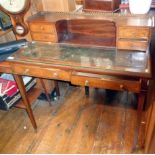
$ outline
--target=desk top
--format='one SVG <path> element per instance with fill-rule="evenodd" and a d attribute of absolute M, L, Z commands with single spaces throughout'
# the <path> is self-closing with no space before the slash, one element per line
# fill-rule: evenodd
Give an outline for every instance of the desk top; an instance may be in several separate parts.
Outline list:
<path fill-rule="evenodd" d="M 89 72 L 94 73 L 99 73 L 116 75 L 131 76 L 150 77 L 151 75 L 150 62 L 150 58 L 148 53 L 137 51 L 122 50 L 118 50 L 114 48 L 107 48 L 96 46 L 97 47 L 92 46 L 89 47 L 77 45 L 63 44 L 53 44 L 51 43 L 47 44 L 35 42 L 33 43 L 28 43 L 28 45 L 15 53 L 10 57 L 8 57 L 8 61 L 12 62 L 13 63 L 19 63 L 37 65 L 53 66 L 59 68 L 69 69 L 72 70 Z"/>

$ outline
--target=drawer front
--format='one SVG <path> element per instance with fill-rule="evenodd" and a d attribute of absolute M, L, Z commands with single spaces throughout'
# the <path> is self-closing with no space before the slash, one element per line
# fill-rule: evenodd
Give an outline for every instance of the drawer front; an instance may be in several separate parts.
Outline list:
<path fill-rule="evenodd" d="M 38 77 L 52 79 L 62 80 L 66 81 L 70 81 L 71 72 L 70 71 L 66 71 L 58 69 L 48 68 L 44 68 L 36 66 L 21 65 L 20 63 L 20 65 L 19 65 L 14 66 L 13 64 L 13 71 L 15 74 L 24 75 Z"/>
<path fill-rule="evenodd" d="M 49 33 L 55 33 L 55 26 L 51 24 L 39 23 L 31 23 L 29 24 L 30 30 L 30 31 L 35 32 Z"/>
<path fill-rule="evenodd" d="M 0 63 L 0 74 L 3 73 L 10 73 L 11 75 L 12 71 L 12 70 L 9 63 L 5 61 L 4 61 Z"/>
<path fill-rule="evenodd" d="M 140 39 L 144 39 L 149 40 L 150 34 L 149 28 L 135 28 L 137 27 L 131 28 L 123 27 L 119 27 L 118 30 L 118 35 L 117 33 L 119 39 L 120 38 L 125 38 Z"/>
<path fill-rule="evenodd" d="M 146 50 L 148 46 L 148 42 L 146 41 L 141 41 L 131 40 L 127 40 L 123 39 L 125 40 L 118 40 L 117 44 L 117 48 L 120 49 L 136 50 L 146 51 Z"/>
<path fill-rule="evenodd" d="M 55 42 L 53 43 L 57 42 L 57 39 L 55 35 L 53 34 L 37 33 L 31 33 L 32 39 L 36 41 L 50 42 Z"/>
<path fill-rule="evenodd" d="M 137 80 L 127 80 L 119 78 L 111 78 L 111 75 L 108 79 L 107 75 L 106 77 L 102 76 L 97 76 L 99 77 L 95 76 L 96 77 L 90 76 L 82 76 L 75 74 L 71 76 L 71 83 L 76 85 L 85 86 L 93 87 L 98 88 L 110 89 L 115 90 L 130 91 L 138 93 L 140 91 L 141 87 L 141 82 Z"/>

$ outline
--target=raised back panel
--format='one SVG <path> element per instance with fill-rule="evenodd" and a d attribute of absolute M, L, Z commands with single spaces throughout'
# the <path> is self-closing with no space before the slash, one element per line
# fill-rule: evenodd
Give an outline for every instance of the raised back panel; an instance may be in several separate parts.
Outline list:
<path fill-rule="evenodd" d="M 86 19 L 74 19 L 76 20 L 72 19 L 74 20 L 69 20 L 68 23 L 68 31 L 72 33 L 82 34 L 86 35 L 90 35 L 102 37 L 111 38 L 115 38 L 116 34 L 116 30 L 115 23 L 111 21 L 106 20 L 102 20 Z"/>
<path fill-rule="evenodd" d="M 86 19 L 71 19 L 73 20 L 68 20 L 67 26 L 68 28 L 68 35 L 72 37 L 69 38 L 73 40 L 72 41 L 78 40 L 80 44 L 80 40 L 81 40 L 81 44 L 87 43 L 88 44 L 98 45 L 107 46 L 116 46 L 116 29 L 115 22 L 106 20 L 102 20 Z"/>

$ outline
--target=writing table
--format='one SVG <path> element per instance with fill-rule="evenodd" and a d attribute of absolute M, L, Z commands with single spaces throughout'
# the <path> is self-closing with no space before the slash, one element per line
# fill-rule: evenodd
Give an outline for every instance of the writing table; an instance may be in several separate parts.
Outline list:
<path fill-rule="evenodd" d="M 150 55 L 148 51 L 144 52 L 140 51 L 128 50 L 119 50 L 115 48 L 95 46 L 85 46 L 66 44 L 61 44 L 51 43 L 47 44 L 34 42 L 28 44 L 9 57 L 5 62 L 0 63 L 0 71 L 14 74 L 15 79 L 20 90 L 23 101 L 25 105 L 32 124 L 35 129 L 37 129 L 37 127 L 33 114 L 25 88 L 21 77 L 22 75 L 31 76 L 42 78 L 59 80 L 68 81 L 73 84 L 81 86 L 85 86 L 115 90 L 128 91 L 132 92 L 137 93 L 138 97 L 137 122 L 136 134 L 135 143 L 136 144 L 139 129 L 141 122 L 142 112 L 145 98 L 147 93 L 149 77 L 151 79 Z"/>

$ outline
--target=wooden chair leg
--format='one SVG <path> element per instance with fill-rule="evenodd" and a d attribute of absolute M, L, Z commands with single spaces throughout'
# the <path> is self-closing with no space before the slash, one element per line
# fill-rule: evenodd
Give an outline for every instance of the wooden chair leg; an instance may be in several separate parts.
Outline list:
<path fill-rule="evenodd" d="M 43 79 L 40 79 L 40 82 L 44 90 L 47 100 L 50 106 L 51 104 L 52 106 L 51 101 L 51 100 L 47 90 L 44 82 Z"/>

